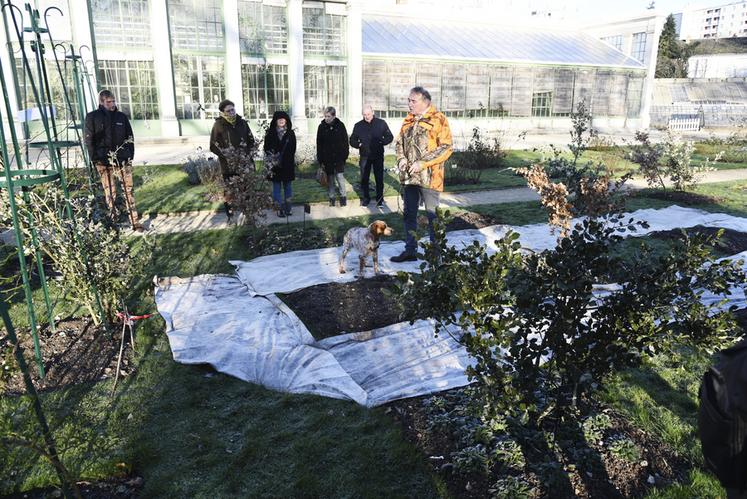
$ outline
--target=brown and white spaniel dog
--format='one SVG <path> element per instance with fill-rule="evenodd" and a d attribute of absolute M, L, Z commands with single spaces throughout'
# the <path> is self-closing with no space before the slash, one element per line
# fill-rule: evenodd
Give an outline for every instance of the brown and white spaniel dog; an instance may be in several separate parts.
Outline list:
<path fill-rule="evenodd" d="M 362 279 L 366 260 L 370 254 L 373 256 L 373 265 L 375 274 L 379 274 L 378 255 L 379 241 L 381 236 L 392 236 L 393 230 L 384 221 L 376 220 L 367 227 L 357 227 L 349 229 L 344 237 L 342 252 L 339 259 L 339 273 L 345 273 L 344 261 L 351 249 L 357 250 L 359 254 L 359 277 Z"/>

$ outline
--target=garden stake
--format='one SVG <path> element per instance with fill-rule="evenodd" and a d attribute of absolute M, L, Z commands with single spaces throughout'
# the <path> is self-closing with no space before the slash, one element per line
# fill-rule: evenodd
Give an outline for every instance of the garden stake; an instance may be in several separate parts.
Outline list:
<path fill-rule="evenodd" d="M 129 328 L 129 334 L 132 348 L 134 353 L 135 348 L 134 329 L 135 321 L 149 318 L 151 314 L 138 315 L 134 316 L 129 314 L 126 304 L 122 300 L 122 308 L 123 312 L 117 312 L 116 317 L 123 321 L 120 345 L 114 383 L 112 389 L 110 396 L 112 396 L 115 392 L 118 380 L 123 353 L 125 338 L 125 330 Z"/>

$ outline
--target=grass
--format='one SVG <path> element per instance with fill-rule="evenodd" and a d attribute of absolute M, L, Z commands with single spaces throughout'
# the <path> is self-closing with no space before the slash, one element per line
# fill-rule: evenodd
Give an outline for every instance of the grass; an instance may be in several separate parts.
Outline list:
<path fill-rule="evenodd" d="M 115 398 L 109 399 L 110 381 L 51 392 L 42 396 L 65 462 L 74 474 L 91 480 L 133 471 L 144 478 L 142 497 L 370 497 L 383 495 L 395 497 L 436 497 L 442 487 L 428 469 L 427 461 L 403 438 L 400 428 L 380 409 L 367 409 L 350 402 L 319 397 L 279 394 L 200 367 L 180 365 L 172 362 L 160 318 L 145 323 L 138 331 L 138 373 L 123 381 Z M 0 449 L 2 468 L 13 472 L 0 477 L 0 494 L 54 484 L 54 474 L 48 465 L 27 451 L 13 449 L 9 454 Z M 14 416 L 17 422 L 28 412 L 23 398 L 2 398 L 0 408 L 4 417 Z"/>
<path fill-rule="evenodd" d="M 137 373 L 123 380 L 116 397 L 109 399 L 110 381 L 47 392 L 42 397 L 66 462 L 75 474 L 89 480 L 131 472 L 144 477 L 143 497 L 299 497 L 437 497 L 446 495 L 444 483 L 430 471 L 428 460 L 410 444 L 383 408 L 365 409 L 352 403 L 313 396 L 281 394 L 199 367 L 173 363 L 162 319 L 157 316 L 138 326 Z M 654 435 L 696 465 L 684 482 L 653 491 L 651 498 L 718 497 L 724 493 L 713 477 L 699 468 L 702 464 L 696 433 L 697 386 L 709 358 L 684 352 L 679 359 L 655 358 L 644 367 L 620 373 L 608 386 L 604 400 L 638 427 Z M 178 276 L 232 272 L 228 259 L 249 259 L 264 253 L 339 243 L 348 226 L 367 224 L 373 216 L 310 222 L 304 236 L 299 238 L 300 224 L 273 226 L 250 244 L 253 233 L 244 228 L 152 236 L 157 246 L 152 261 L 133 290 L 132 311 L 155 312 L 150 279 L 153 275 Z M 46 463 L 24 449 L 0 450 L 0 468 L 13 471 L 0 475 L 0 494 L 56 484 L 55 475 Z M 704 185 L 696 190 L 718 199 L 699 208 L 747 216 L 747 181 Z M 537 202 L 477 206 L 470 209 L 514 225 L 545 222 L 546 214 Z M 0 428 L 29 425 L 27 401 L 22 397 L 1 397 L 0 402 Z M 628 209 L 666 206 L 673 203 L 652 197 L 653 191 L 642 191 L 628 201 Z M 16 320 L 22 325 L 25 308 L 21 299 L 10 306 Z M 382 217 L 402 234 L 401 216 L 394 213 Z M 61 298 L 61 310 L 76 315 L 75 305 Z M 52 282 L 54 296 L 61 296 L 61 288 Z M 143 239 L 135 238 L 132 245 L 143 244 Z M 36 305 L 43 303 L 37 289 Z"/>
<path fill-rule="evenodd" d="M 205 186 L 199 185 L 195 186 L 188 184 L 186 173 L 182 172 L 180 165 L 160 165 L 135 166 L 135 194 L 137 206 L 140 211 L 151 215 L 195 211 L 220 209 L 222 202 L 209 200 Z M 506 155 L 504 167 L 484 170 L 479 184 L 445 185 L 446 192 L 461 192 L 526 186 L 525 181 L 510 170 L 549 158 L 549 151 L 531 150 L 509 150 Z M 726 149 L 727 153 L 721 161 L 710 165 L 717 170 L 727 170 L 747 167 L 747 153 L 735 146 L 720 146 L 698 142 L 692 163 L 699 166 L 708 158 L 713 159 L 718 152 Z M 306 165 L 298 169 L 297 179 L 293 183 L 293 203 L 311 203 L 326 202 L 328 198 L 327 190 L 319 185 L 313 177 L 316 170 L 315 165 Z M 603 150 L 588 150 L 580 158 L 580 162 L 604 163 L 618 176 L 637 171 L 638 166 L 626 158 L 627 147 L 614 147 Z M 360 183 L 358 163 L 348 162 L 344 173 L 347 183 L 347 196 L 353 202 L 359 199 L 358 193 L 352 187 Z M 385 170 L 384 181 L 384 196 L 395 196 L 399 195 L 399 180 L 394 172 Z M 395 158 L 390 155 L 385 157 L 385 169 L 394 168 Z M 570 153 L 564 151 L 563 156 L 570 157 Z M 371 175 L 372 190 L 375 182 Z M 453 161 L 459 163 L 457 155 Z"/>
<path fill-rule="evenodd" d="M 649 497 L 656 498 L 724 497 L 724 490 L 712 475 L 702 471 L 703 461 L 697 434 L 698 392 L 701 377 L 711 362 L 708 356 L 691 352 L 684 352 L 675 359 L 668 359 L 661 356 L 652 358 L 644 367 L 629 370 L 616 376 L 607 386 L 604 399 L 606 403 L 626 416 L 633 425 L 658 438 L 677 453 L 695 465 L 684 482 L 655 490 Z"/>
<path fill-rule="evenodd" d="M 206 210 L 218 210 L 220 202 L 207 200 L 207 189 L 202 185 L 194 186 L 189 184 L 187 180 L 187 174 L 182 171 L 180 165 L 172 165 L 154 166 L 149 165 L 145 166 L 135 166 L 133 175 L 135 202 L 138 210 L 145 214 L 169 213 Z"/>
<path fill-rule="evenodd" d="M 62 447 L 62 457 L 76 475 L 90 480 L 132 471 L 146 479 L 142 497 L 377 497 L 437 497 L 445 487 L 429 470 L 427 460 L 402 436 L 400 427 L 381 409 L 367 409 L 350 402 L 317 397 L 276 393 L 203 368 L 176 364 L 171 359 L 162 319 L 158 316 L 143 323 L 138 330 L 137 374 L 126 379 L 115 399 L 109 399 L 110 382 L 67 388 L 44 394 L 44 403 Z M 140 312 L 155 311 L 149 283 L 150 275 L 190 275 L 231 271 L 226 259 L 256 257 L 246 244 L 247 230 L 240 229 L 157 236 L 154 260 L 145 272 L 132 309 Z M 0 467 L 14 472 L 0 477 L 0 494 L 44 486 L 57 482 L 49 466 L 27 450 L 0 451 Z M 0 398 L 0 420 L 28 426 L 26 401 L 22 398 Z M 330 222 L 323 228 L 336 234 L 339 222 Z M 142 244 L 142 239 L 134 239 L 134 244 Z"/>
<path fill-rule="evenodd" d="M 187 181 L 187 174 L 182 171 L 180 165 L 147 165 L 135 167 L 134 176 L 136 205 L 140 212 L 153 215 L 205 210 L 214 211 L 220 209 L 222 202 L 208 200 L 205 185 L 190 185 Z M 528 151 L 510 151 L 505 168 L 484 170 L 479 184 L 447 185 L 445 190 L 451 192 L 522 187 L 525 183 L 523 179 L 506 168 L 523 166 L 540 157 L 540 153 Z M 307 203 L 326 202 L 328 198 L 327 190 L 319 185 L 313 177 L 317 166 L 307 165 L 298 169 L 296 179 L 293 183 L 293 203 Z M 399 181 L 396 174 L 385 170 L 394 167 L 395 159 L 392 155 L 385 157 L 384 196 L 397 196 L 399 192 Z M 360 170 L 357 163 L 347 162 L 344 174 L 347 182 L 347 197 L 354 202 L 360 198 L 352 187 L 360 183 Z M 375 195 L 373 188 L 375 181 L 371 173 L 371 196 Z"/>

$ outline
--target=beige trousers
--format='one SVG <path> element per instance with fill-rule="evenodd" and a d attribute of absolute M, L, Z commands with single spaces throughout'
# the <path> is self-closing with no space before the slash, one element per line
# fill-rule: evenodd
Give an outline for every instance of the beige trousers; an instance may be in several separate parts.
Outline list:
<path fill-rule="evenodd" d="M 110 211 L 114 211 L 116 196 L 116 181 L 118 180 L 122 187 L 125 197 L 126 208 L 132 225 L 135 226 L 138 220 L 133 193 L 133 169 L 131 163 L 127 163 L 120 166 L 108 166 L 98 163 L 96 168 L 100 176 L 105 196 L 106 203 Z"/>

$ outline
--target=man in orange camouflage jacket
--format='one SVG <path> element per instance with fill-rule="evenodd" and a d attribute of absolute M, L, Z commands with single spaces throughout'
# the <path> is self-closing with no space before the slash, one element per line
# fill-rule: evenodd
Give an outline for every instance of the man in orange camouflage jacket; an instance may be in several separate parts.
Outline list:
<path fill-rule="evenodd" d="M 404 225 L 406 233 L 406 243 L 404 252 L 391 258 L 392 262 L 417 261 L 417 243 L 414 233 L 417 228 L 417 213 L 420 202 L 424 204 L 428 218 L 430 239 L 434 241 L 433 223 L 440 196 L 444 186 L 444 163 L 452 153 L 452 136 L 447 118 L 432 105 L 430 93 L 422 87 L 418 86 L 411 89 L 408 99 L 408 107 L 410 112 L 405 119 L 396 142 L 397 164 L 400 180 L 403 187 L 404 211 Z"/>

